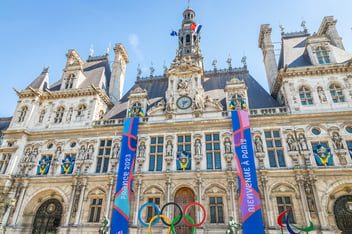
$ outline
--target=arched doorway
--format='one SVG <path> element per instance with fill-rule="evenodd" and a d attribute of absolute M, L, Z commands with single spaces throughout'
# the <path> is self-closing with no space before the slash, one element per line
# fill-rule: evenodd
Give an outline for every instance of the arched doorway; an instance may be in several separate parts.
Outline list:
<path fill-rule="evenodd" d="M 33 229 L 32 234 L 53 234 L 57 233 L 57 229 L 60 225 L 61 218 L 62 214 L 62 206 L 60 202 L 56 199 L 49 199 L 42 204 L 37 211 L 36 214 L 33 225 Z"/>
<path fill-rule="evenodd" d="M 192 190 L 188 188 L 181 188 L 176 192 L 174 201 L 184 210 L 186 206 L 190 203 L 195 201 L 194 194 Z M 175 232 L 178 234 L 187 234 L 191 233 L 192 228 L 183 221 L 185 220 L 182 220 L 175 228 Z M 194 221 L 195 222 L 196 222 L 195 215 L 195 206 L 193 205 L 188 208 L 186 212 L 186 215 L 190 216 Z M 175 207 L 174 212 L 174 217 L 175 217 L 180 214 L 179 210 Z"/>
<path fill-rule="evenodd" d="M 348 195 L 340 197 L 336 201 L 334 207 L 334 212 L 336 223 L 338 227 L 344 234 L 351 233 L 352 231 L 352 196 Z"/>

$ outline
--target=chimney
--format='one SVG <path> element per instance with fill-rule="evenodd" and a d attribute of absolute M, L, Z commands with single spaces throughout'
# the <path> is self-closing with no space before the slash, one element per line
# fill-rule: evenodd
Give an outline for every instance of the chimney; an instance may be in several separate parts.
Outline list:
<path fill-rule="evenodd" d="M 336 24 L 337 20 L 334 19 L 333 16 L 325 16 L 321 24 L 318 31 L 318 35 L 322 36 L 324 35 L 329 39 L 331 44 L 343 50 L 345 50 L 342 42 L 342 38 L 339 35 L 336 29 Z"/>

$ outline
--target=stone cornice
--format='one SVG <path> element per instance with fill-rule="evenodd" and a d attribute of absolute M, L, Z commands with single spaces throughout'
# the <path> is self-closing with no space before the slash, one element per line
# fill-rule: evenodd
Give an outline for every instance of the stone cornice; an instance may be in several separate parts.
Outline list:
<path fill-rule="evenodd" d="M 24 98 L 39 97 L 40 100 L 44 100 L 61 99 L 76 97 L 91 96 L 97 95 L 110 107 L 114 106 L 113 105 L 109 98 L 102 89 L 93 85 L 92 84 L 91 88 L 77 89 L 62 90 L 56 91 L 50 91 L 48 90 L 44 91 L 44 92 L 38 89 L 34 89 L 30 87 L 28 89 L 21 91 L 15 90 L 19 98 Z"/>
<path fill-rule="evenodd" d="M 336 74 L 347 73 L 352 72 L 352 59 L 351 61 L 345 64 L 332 64 L 326 65 L 312 66 L 306 67 L 292 68 L 288 68 L 286 67 L 280 70 L 275 81 L 275 82 L 272 93 L 273 96 L 276 97 L 279 90 L 282 85 L 282 82 L 284 78 L 294 79 L 295 78 L 301 78 L 307 76 L 318 76 L 332 74 Z"/>

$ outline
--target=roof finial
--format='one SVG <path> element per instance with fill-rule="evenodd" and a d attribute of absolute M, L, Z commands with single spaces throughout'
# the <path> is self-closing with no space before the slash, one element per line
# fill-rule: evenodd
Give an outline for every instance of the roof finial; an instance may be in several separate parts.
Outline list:
<path fill-rule="evenodd" d="M 215 58 L 212 63 L 213 66 L 215 71 L 217 70 L 217 61 Z"/>
<path fill-rule="evenodd" d="M 90 57 L 93 57 L 94 52 L 93 48 L 93 44 L 91 44 L 90 51 Z"/>
<path fill-rule="evenodd" d="M 246 60 L 247 60 L 246 56 L 243 56 L 241 60 L 242 63 L 244 67 L 247 67 L 247 63 Z"/>
<path fill-rule="evenodd" d="M 301 25 L 301 26 L 303 29 L 306 34 L 307 32 L 306 21 L 304 20 L 302 20 Z"/>
<path fill-rule="evenodd" d="M 280 24 L 279 26 L 281 30 L 281 35 L 285 34 L 284 33 L 284 29 L 285 29 L 283 25 Z"/>
<path fill-rule="evenodd" d="M 227 58 L 226 63 L 228 63 L 229 68 L 231 71 L 232 67 L 232 63 L 231 65 L 232 60 L 230 54 L 228 56 L 228 60 Z"/>
<path fill-rule="evenodd" d="M 188 0 L 188 8 L 190 8 L 190 0 Z"/>
<path fill-rule="evenodd" d="M 151 63 L 150 72 L 150 76 L 153 77 L 155 70 L 153 66 L 153 63 Z"/>
<path fill-rule="evenodd" d="M 137 79 L 139 79 L 141 75 L 142 71 L 141 72 L 140 64 L 138 64 L 137 71 Z"/>
<path fill-rule="evenodd" d="M 109 55 L 109 53 L 111 46 L 111 42 L 109 42 L 109 44 L 107 48 L 106 49 L 106 54 Z"/>

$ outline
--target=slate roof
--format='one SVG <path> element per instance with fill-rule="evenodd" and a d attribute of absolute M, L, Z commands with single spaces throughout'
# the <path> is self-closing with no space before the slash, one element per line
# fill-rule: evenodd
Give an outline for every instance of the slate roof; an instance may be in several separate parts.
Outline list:
<path fill-rule="evenodd" d="M 6 130 L 9 126 L 11 121 L 12 117 L 7 117 L 9 118 L 0 118 L 0 131 Z"/>
<path fill-rule="evenodd" d="M 248 88 L 247 92 L 248 96 L 248 107 L 252 109 L 274 107 L 280 106 L 278 102 L 250 75 L 246 69 L 235 69 L 229 70 L 222 70 L 205 72 L 202 80 L 202 84 L 205 92 L 204 95 L 208 95 L 214 99 L 218 99 L 225 109 L 227 105 L 226 103 L 224 90 L 227 81 L 229 81 L 235 77 L 241 80 L 243 80 Z M 149 104 L 146 112 L 163 99 L 166 104 L 165 93 L 168 87 L 168 79 L 164 76 L 156 78 L 144 78 L 136 81 L 134 85 L 109 112 L 105 115 L 104 119 L 113 119 L 126 117 L 128 98 L 131 91 L 138 87 L 146 90 L 148 94 Z"/>
<path fill-rule="evenodd" d="M 45 90 L 47 87 L 48 89 L 48 83 L 44 83 L 48 75 L 49 69 L 50 68 L 44 68 L 40 75 L 26 88 L 27 90 L 30 86 L 31 87 L 34 89 L 38 89 Z"/>
<path fill-rule="evenodd" d="M 98 87 L 99 87 L 100 80 L 105 79 L 105 92 L 108 94 L 110 80 L 111 76 L 111 72 L 110 67 L 107 56 L 100 56 L 96 57 L 90 57 L 87 61 L 87 62 L 83 64 L 83 72 L 86 78 L 80 85 L 78 88 L 87 88 L 91 87 L 92 84 Z M 61 79 L 52 85 L 51 85 L 49 90 L 54 91 L 60 90 L 62 82 L 62 79 Z"/>

